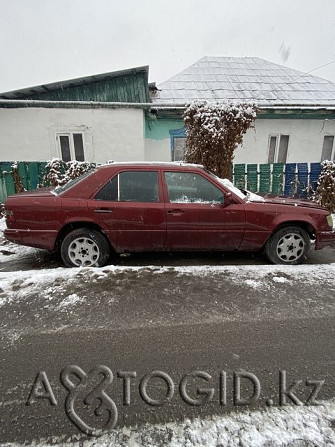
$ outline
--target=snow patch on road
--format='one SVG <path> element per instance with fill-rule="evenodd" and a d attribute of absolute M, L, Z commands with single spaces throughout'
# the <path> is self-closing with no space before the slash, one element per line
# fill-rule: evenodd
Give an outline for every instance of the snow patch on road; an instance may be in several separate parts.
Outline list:
<path fill-rule="evenodd" d="M 80 297 L 76 294 L 75 293 L 68 296 L 64 299 L 61 302 L 58 307 L 59 310 L 63 311 L 67 308 L 81 302 L 86 297 Z"/>
<path fill-rule="evenodd" d="M 322 281 L 334 284 L 333 276 L 335 263 L 323 265 L 280 266 L 268 265 L 262 266 L 258 265 L 228 266 L 192 266 L 166 267 L 148 266 L 144 267 L 126 266 L 109 266 L 102 268 L 91 268 L 83 267 L 70 269 L 61 267 L 52 269 L 30 270 L 11 272 L 0 272 L 0 306 L 10 302 L 23 300 L 33 293 L 38 293 L 48 301 L 52 301 L 54 296 L 60 294 L 66 284 L 80 282 L 89 278 L 93 282 L 104 280 L 106 276 L 124 274 L 128 272 L 156 274 L 173 273 L 180 275 L 187 275 L 199 277 L 218 275 L 224 277 L 229 276 L 237 283 L 253 289 L 269 289 L 269 280 L 278 285 L 298 281 L 306 281 L 310 284 L 318 284 Z M 80 297 L 69 299 L 68 306 L 76 304 Z"/>
<path fill-rule="evenodd" d="M 246 281 L 245 279 L 245 284 L 251 287 L 256 289 L 262 287 L 264 287 L 264 283 L 260 282 L 262 281 L 251 280 L 247 279 Z"/>
<path fill-rule="evenodd" d="M 290 280 L 285 277 L 280 276 L 276 276 L 271 279 L 275 282 L 282 283 L 290 283 Z"/>
<path fill-rule="evenodd" d="M 38 293 L 47 300 L 51 300 L 54 296 L 53 291 L 53 284 L 58 281 L 62 282 L 71 280 L 80 274 L 80 269 L 75 269 L 57 268 L 48 270 L 34 271 L 0 272 L 0 294 L 1 304 L 9 303 L 13 300 L 17 301 L 24 300 L 29 295 L 35 292 Z"/>

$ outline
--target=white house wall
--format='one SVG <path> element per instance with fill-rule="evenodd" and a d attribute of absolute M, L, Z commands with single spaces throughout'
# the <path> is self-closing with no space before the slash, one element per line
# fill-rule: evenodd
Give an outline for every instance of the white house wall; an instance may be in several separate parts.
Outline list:
<path fill-rule="evenodd" d="M 257 119 L 254 128 L 248 130 L 244 137 L 243 146 L 238 147 L 235 153 L 234 163 L 244 163 L 248 164 L 255 163 L 259 164 L 264 163 L 268 163 L 268 155 L 269 135 L 290 135 L 288 148 L 287 163 L 294 162 L 320 162 L 322 149 L 323 141 L 325 135 L 335 135 L 335 120 L 303 119 Z M 156 131 L 155 138 L 150 138 L 150 132 L 147 132 L 147 137 L 145 141 L 145 154 L 146 160 L 154 160 L 171 161 L 171 142 L 169 132 L 166 127 L 161 124 L 163 130 L 160 134 Z M 175 129 L 179 129 L 183 127 L 183 121 L 176 121 L 175 126 L 171 126 L 171 130 Z M 153 125 L 159 126 L 159 123 Z"/>
<path fill-rule="evenodd" d="M 255 123 L 255 127 L 248 130 L 244 138 L 242 147 L 238 147 L 235 153 L 234 163 L 268 163 L 268 153 L 269 135 L 290 135 L 289 141 L 287 159 L 287 163 L 296 162 L 320 162 L 324 136 L 327 135 L 335 135 L 335 121 L 331 120 L 303 119 L 258 119 Z"/>
<path fill-rule="evenodd" d="M 151 139 L 147 138 L 145 141 L 145 161 L 156 161 L 171 162 L 171 153 L 170 138 L 166 139 Z"/>
<path fill-rule="evenodd" d="M 169 130 L 183 128 L 183 120 L 177 120 L 173 123 L 156 122 L 151 126 L 155 132 L 148 131 L 144 140 L 144 112 L 140 109 L 82 109 L 34 108 L 8 109 L 2 108 L 0 112 L 0 161 L 44 161 L 54 157 L 60 157 L 60 152 L 56 138 L 56 133 L 78 132 L 83 133 L 84 139 L 85 161 L 100 163 L 110 160 L 121 161 L 171 161 L 171 143 Z M 239 147 L 235 154 L 234 163 L 267 163 L 269 135 L 290 135 L 287 162 L 320 162 L 324 135 L 335 135 L 335 120 L 301 119 L 256 119 L 255 129 L 250 129 L 244 137 L 243 147 Z M 155 138 L 150 137 L 154 134 Z"/>
<path fill-rule="evenodd" d="M 84 143 L 85 161 L 100 163 L 110 160 L 123 161 L 144 160 L 144 112 L 140 109 L 70 109 L 48 108 L 23 108 L 21 109 L 0 109 L 0 161 L 44 161 L 54 157 L 60 157 L 60 151 L 56 137 L 57 133 L 78 132 L 83 133 Z"/>

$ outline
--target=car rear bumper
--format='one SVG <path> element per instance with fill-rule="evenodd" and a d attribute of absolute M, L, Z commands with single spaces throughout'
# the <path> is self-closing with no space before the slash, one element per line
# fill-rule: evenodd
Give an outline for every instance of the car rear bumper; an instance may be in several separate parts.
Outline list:
<path fill-rule="evenodd" d="M 318 233 L 316 238 L 315 249 L 317 250 L 321 249 L 325 247 L 330 247 L 335 248 L 335 231 L 324 231 Z"/>
<path fill-rule="evenodd" d="M 5 229 L 4 234 L 5 238 L 12 242 L 19 244 L 24 245 L 50 250 L 54 250 L 56 238 L 58 232 L 55 230 L 32 230 L 10 229 Z"/>

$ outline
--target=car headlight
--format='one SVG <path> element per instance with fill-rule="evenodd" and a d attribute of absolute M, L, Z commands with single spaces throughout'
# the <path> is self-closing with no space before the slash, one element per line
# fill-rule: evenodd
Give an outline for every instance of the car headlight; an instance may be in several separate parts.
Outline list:
<path fill-rule="evenodd" d="M 330 227 L 333 228 L 333 219 L 332 214 L 329 214 L 327 217 L 327 222 Z"/>

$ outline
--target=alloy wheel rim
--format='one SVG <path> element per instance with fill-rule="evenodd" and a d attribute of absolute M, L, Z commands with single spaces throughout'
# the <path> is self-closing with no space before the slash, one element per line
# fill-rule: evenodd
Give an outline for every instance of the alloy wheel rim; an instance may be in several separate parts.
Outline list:
<path fill-rule="evenodd" d="M 90 238 L 86 237 L 79 237 L 72 241 L 68 249 L 68 255 L 72 263 L 77 266 L 91 266 L 95 265 L 100 255 L 100 251 L 98 246 L 95 241 Z"/>
<path fill-rule="evenodd" d="M 303 255 L 305 246 L 305 242 L 303 238 L 299 234 L 295 233 L 288 233 L 282 237 L 278 242 L 277 247 L 277 255 L 281 261 L 286 262 L 292 262 L 296 261 Z"/>

